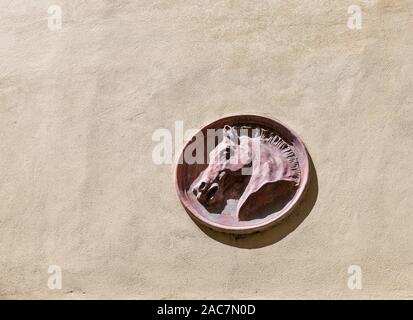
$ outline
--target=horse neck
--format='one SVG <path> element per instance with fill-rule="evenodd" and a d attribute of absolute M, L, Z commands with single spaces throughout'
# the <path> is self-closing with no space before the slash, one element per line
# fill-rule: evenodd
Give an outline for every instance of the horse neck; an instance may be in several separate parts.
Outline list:
<path fill-rule="evenodd" d="M 261 139 L 259 147 L 260 156 L 258 158 L 256 154 L 257 150 L 253 148 L 252 164 L 254 168 L 258 168 L 258 165 L 264 164 L 275 170 L 281 167 L 285 173 L 289 176 L 294 176 L 294 170 L 288 157 L 284 150 L 272 142 L 267 140 Z"/>

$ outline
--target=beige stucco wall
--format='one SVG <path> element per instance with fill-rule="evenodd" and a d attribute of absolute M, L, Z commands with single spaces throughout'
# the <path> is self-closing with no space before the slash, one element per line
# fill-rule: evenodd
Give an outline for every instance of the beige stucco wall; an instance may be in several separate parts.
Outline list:
<path fill-rule="evenodd" d="M 164 0 L 120 1 L 2 0 L 0 7 L 0 298 L 413 298 L 412 207 L 413 89 L 413 4 L 410 0 L 328 1 L 177 1 Z M 280 225 L 262 234 L 238 238 L 201 230 L 186 214 L 175 195 L 172 165 L 155 165 L 152 160 L 152 133 L 159 128 L 174 130 L 175 121 L 183 120 L 185 129 L 200 127 L 222 116 L 236 113 L 255 113 L 278 118 L 299 133 L 310 151 L 316 172 L 309 195 L 300 209 Z M 48 28 L 48 6 L 61 5 L 63 17 L 62 29 L 54 32 Z M 47 285 L 49 264 L 62 268 L 63 286 L 61 290 L 50 290 Z M 347 27 L 348 7 L 353 4 L 362 8 L 362 30 L 352 30 Z M 362 270 L 362 290 L 350 290 L 347 286 L 349 265 L 359 265 Z"/>

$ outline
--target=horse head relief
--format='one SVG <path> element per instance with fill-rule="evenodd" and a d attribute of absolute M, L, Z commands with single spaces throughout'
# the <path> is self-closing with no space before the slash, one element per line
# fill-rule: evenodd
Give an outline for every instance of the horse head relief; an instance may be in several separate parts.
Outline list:
<path fill-rule="evenodd" d="M 236 216 L 239 220 L 254 219 L 254 213 L 260 214 L 257 209 L 268 205 L 271 199 L 279 199 L 282 195 L 299 185 L 300 173 L 299 165 L 290 147 L 278 136 L 266 137 L 265 131 L 261 131 L 257 137 L 239 136 L 235 127 L 225 125 L 223 132 L 223 140 L 209 153 L 209 165 L 199 176 L 195 181 L 191 189 L 199 202 L 211 209 L 222 208 L 228 198 L 239 199 L 236 210 Z M 252 195 L 255 201 L 248 201 Z M 271 191 L 279 191 L 275 196 Z"/>
<path fill-rule="evenodd" d="M 308 179 L 308 160 L 305 148 L 301 141 L 288 129 L 275 120 L 261 117 L 260 116 L 235 116 L 222 119 L 200 130 L 205 133 L 207 129 L 220 130 L 221 134 L 216 143 L 206 153 L 206 164 L 186 164 L 185 161 L 177 166 L 177 188 L 181 201 L 189 213 L 199 221 L 215 229 L 237 233 L 251 232 L 264 228 L 278 220 L 291 210 L 305 191 Z"/>

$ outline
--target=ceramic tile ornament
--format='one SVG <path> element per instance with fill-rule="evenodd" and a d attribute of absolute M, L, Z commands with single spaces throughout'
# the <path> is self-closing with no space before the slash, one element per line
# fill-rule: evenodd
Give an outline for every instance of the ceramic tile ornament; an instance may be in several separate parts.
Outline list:
<path fill-rule="evenodd" d="M 184 147 L 175 171 L 175 185 L 180 201 L 193 219 L 202 224 L 219 231 L 230 233 L 248 233 L 262 230 L 272 225 L 290 213 L 303 197 L 308 185 L 309 175 L 309 161 L 306 149 L 300 138 L 291 130 L 277 120 L 255 115 L 236 115 L 219 119 L 201 129 Z"/>

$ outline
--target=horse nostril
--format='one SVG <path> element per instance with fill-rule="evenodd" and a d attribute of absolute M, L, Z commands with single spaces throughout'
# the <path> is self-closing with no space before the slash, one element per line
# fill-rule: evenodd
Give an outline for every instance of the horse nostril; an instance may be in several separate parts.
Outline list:
<path fill-rule="evenodd" d="M 218 190 L 218 185 L 213 185 L 208 191 L 206 196 L 208 200 L 211 200 L 215 195 Z"/>
<path fill-rule="evenodd" d="M 206 186 L 206 183 L 204 182 L 202 182 L 199 187 L 199 188 L 202 192 L 205 188 Z"/>

